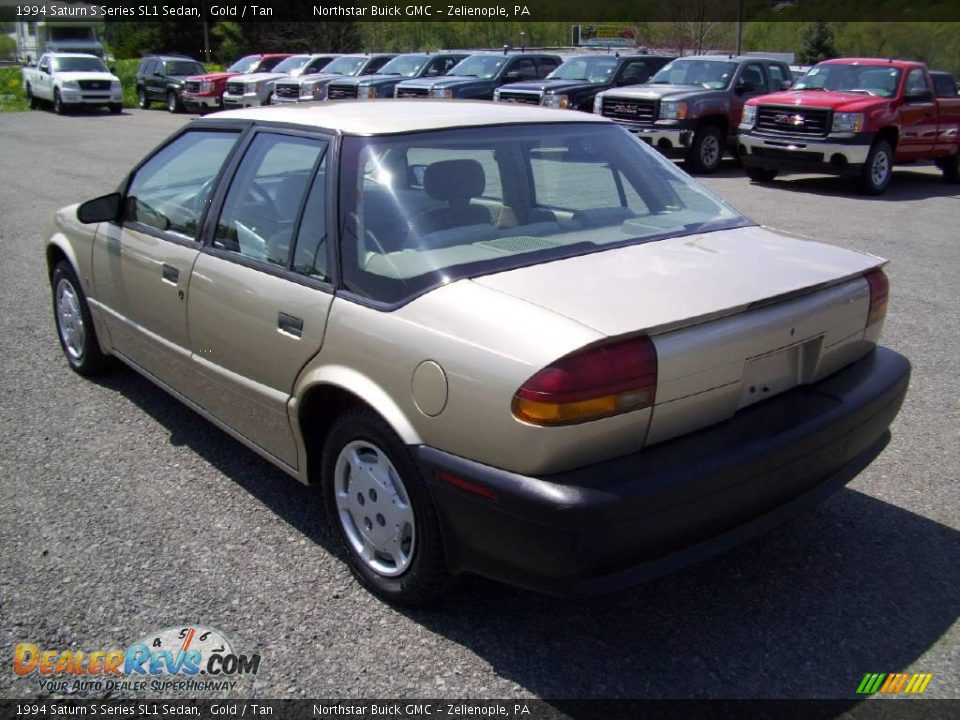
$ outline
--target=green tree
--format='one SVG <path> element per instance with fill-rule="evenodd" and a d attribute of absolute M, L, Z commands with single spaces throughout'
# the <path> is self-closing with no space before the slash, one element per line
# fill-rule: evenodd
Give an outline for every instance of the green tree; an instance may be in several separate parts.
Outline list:
<path fill-rule="evenodd" d="M 16 52 L 17 43 L 14 39 L 3 33 L 0 37 L 0 60 L 13 58 Z"/>
<path fill-rule="evenodd" d="M 832 31 L 825 22 L 815 22 L 810 24 L 805 28 L 802 38 L 803 45 L 798 55 L 797 59 L 800 64 L 813 65 L 822 61 L 837 57 L 838 53 Z"/>

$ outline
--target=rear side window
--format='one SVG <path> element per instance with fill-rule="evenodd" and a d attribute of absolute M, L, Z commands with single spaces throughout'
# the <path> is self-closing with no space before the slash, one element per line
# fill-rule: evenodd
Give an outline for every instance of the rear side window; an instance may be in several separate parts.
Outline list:
<path fill-rule="evenodd" d="M 262 59 L 257 70 L 260 72 L 268 72 L 285 59 L 284 57 L 274 57 Z"/>
<path fill-rule="evenodd" d="M 214 247 L 239 255 L 247 259 L 284 267 L 288 266 L 295 223 L 303 199 L 308 190 L 315 166 L 325 150 L 326 143 L 320 140 L 260 132 L 248 147 L 232 181 L 217 224 L 213 243 Z"/>
<path fill-rule="evenodd" d="M 139 224 L 189 240 L 196 240 L 199 221 L 213 191 L 214 181 L 239 136 L 239 132 L 219 131 L 192 131 L 182 134 L 150 158 L 134 175 L 127 192 L 125 215 L 125 221 Z"/>
<path fill-rule="evenodd" d="M 779 65 L 773 64 L 768 65 L 768 70 L 770 74 L 772 89 L 775 91 L 783 88 L 783 83 L 787 82 L 790 78 L 784 75 L 783 69 Z"/>
<path fill-rule="evenodd" d="M 371 60 L 370 62 L 364 69 L 361 74 L 364 75 L 369 75 L 374 74 L 388 62 L 392 58 L 388 57 L 381 57 Z"/>
<path fill-rule="evenodd" d="M 951 75 L 945 74 L 930 75 L 934 81 L 935 93 L 937 97 L 955 97 L 958 93 L 956 84 Z"/>

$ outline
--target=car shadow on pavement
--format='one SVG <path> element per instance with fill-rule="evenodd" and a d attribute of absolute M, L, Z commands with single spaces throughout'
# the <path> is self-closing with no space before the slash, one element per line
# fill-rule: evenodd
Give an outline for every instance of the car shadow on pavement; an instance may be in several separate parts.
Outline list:
<path fill-rule="evenodd" d="M 837 176 L 814 176 L 794 174 L 781 174 L 774 181 L 757 184 L 763 187 L 834 197 L 847 197 L 855 200 L 876 201 L 909 201 L 940 197 L 960 197 L 960 185 L 945 183 L 939 171 L 935 174 L 920 172 L 904 168 L 897 167 L 886 190 L 882 195 L 874 196 L 865 195 L 858 192 L 853 179 Z"/>
<path fill-rule="evenodd" d="M 767 535 L 706 562 L 612 595 L 584 600 L 555 599 L 475 577 L 462 578 L 439 604 L 424 609 L 399 609 L 405 616 L 477 654 L 498 674 L 537 696 L 549 698 L 790 697 L 855 698 L 855 690 L 865 673 L 905 671 L 960 618 L 960 531 L 847 487 L 805 515 Z M 337 556 L 341 552 L 325 521 L 319 489 L 299 484 L 140 376 L 128 370 L 97 379 L 101 386 L 123 394 L 169 431 L 172 445 L 185 445 L 272 510 L 303 535 Z"/>

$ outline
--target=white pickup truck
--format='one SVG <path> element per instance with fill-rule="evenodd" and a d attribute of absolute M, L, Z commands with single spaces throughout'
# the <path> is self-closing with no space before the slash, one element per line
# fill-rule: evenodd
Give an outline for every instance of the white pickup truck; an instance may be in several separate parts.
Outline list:
<path fill-rule="evenodd" d="M 73 108 L 80 107 L 107 106 L 114 114 L 122 111 L 122 90 L 120 80 L 112 73 L 101 59 L 93 55 L 73 53 L 48 53 L 41 56 L 36 66 L 26 67 L 22 69 L 23 85 L 31 108 L 36 108 L 41 101 L 50 102 L 57 113 L 62 114 Z"/>

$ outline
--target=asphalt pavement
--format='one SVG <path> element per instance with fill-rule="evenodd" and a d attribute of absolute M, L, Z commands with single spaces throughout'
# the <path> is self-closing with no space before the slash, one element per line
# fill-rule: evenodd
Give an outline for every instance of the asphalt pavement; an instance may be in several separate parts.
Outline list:
<path fill-rule="evenodd" d="M 731 161 L 704 184 L 761 224 L 890 258 L 891 303 L 883 342 L 914 362 L 912 385 L 885 452 L 847 488 L 790 525 L 705 563 L 617 594 L 585 601 L 556 600 L 476 578 L 466 578 L 435 608 L 412 611 L 395 610 L 357 587 L 341 561 L 315 489 L 301 486 L 132 371 L 122 371 L 91 382 L 70 372 L 57 344 L 42 248 L 57 207 L 111 191 L 136 160 L 190 118 L 161 111 L 126 111 L 121 115 L 98 114 L 60 117 L 46 111 L 0 115 L 0 639 L 0 697 L 43 697 L 36 674 L 18 678 L 11 665 L 18 642 L 56 650 L 117 650 L 158 629 L 197 623 L 222 630 L 237 650 L 263 656 L 258 674 L 240 679 L 236 697 L 608 697 L 851 698 L 865 672 L 933 672 L 926 696 L 960 698 L 960 326 L 960 187 L 946 185 L 932 166 L 898 169 L 888 193 L 878 198 L 857 197 L 844 179 L 791 174 L 766 186 L 752 185 Z"/>

